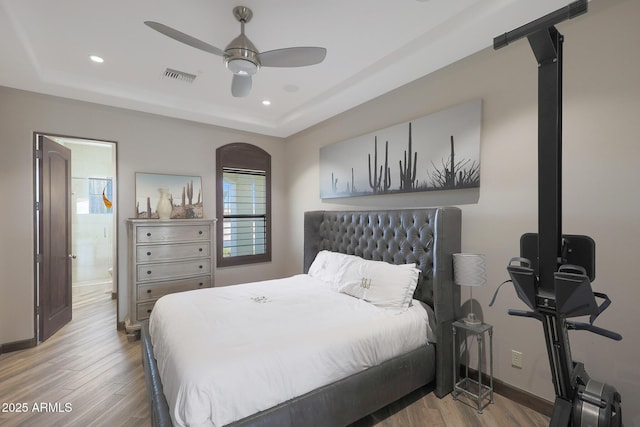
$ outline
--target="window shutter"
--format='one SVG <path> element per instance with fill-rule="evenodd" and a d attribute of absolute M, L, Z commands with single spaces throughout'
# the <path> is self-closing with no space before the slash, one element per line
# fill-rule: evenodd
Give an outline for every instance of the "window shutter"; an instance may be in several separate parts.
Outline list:
<path fill-rule="evenodd" d="M 216 216 L 218 220 L 216 227 L 216 258 L 218 267 L 234 266 L 271 261 L 271 157 L 268 152 L 254 145 L 245 143 L 232 143 L 216 148 Z"/>
<path fill-rule="evenodd" d="M 232 168 L 223 168 L 223 207 L 224 211 L 223 222 L 223 258 L 230 257 L 262 254 L 266 253 L 267 213 L 266 186 L 266 171 L 245 170 Z"/>

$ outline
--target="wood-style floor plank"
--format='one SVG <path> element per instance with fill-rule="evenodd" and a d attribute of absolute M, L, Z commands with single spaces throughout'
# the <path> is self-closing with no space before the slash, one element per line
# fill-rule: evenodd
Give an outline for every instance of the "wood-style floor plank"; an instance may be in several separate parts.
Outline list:
<path fill-rule="evenodd" d="M 106 426 L 149 427 L 150 421 L 139 342 L 129 343 L 124 334 L 116 331 L 115 302 L 105 292 L 75 296 L 72 321 L 44 343 L 34 348 L 0 355 L 0 405 L 26 404 L 27 412 L 0 411 L 0 425 L 8 427 L 62 426 L 67 427 Z M 450 395 L 442 399 L 437 398 L 429 388 L 425 387 L 354 423 L 352 427 L 419 427 L 423 426 L 444 427 L 483 427 L 506 426 L 537 427 L 548 426 L 549 418 L 494 393 L 495 403 L 487 406 L 481 415 L 463 401 L 454 401 Z"/>

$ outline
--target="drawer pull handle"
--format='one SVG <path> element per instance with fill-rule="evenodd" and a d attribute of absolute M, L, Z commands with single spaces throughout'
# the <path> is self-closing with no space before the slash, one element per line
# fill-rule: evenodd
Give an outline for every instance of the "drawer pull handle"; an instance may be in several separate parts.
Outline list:
<path fill-rule="evenodd" d="M 149 294 L 153 291 L 150 289 L 148 289 L 147 292 Z"/>
<path fill-rule="evenodd" d="M 202 233 L 204 232 L 200 230 L 198 233 L 200 235 L 204 234 Z"/>
<path fill-rule="evenodd" d="M 203 248 L 199 248 L 199 252 L 202 252 L 203 250 Z"/>
<path fill-rule="evenodd" d="M 152 309 L 148 309 L 147 312 L 149 315 L 151 313 Z"/>
<path fill-rule="evenodd" d="M 204 285 L 203 284 L 201 281 L 199 284 L 200 287 Z"/>
<path fill-rule="evenodd" d="M 150 237 L 151 235 L 151 234 L 149 231 L 146 235 L 148 236 L 146 237 Z"/>
<path fill-rule="evenodd" d="M 199 268 L 202 269 L 203 267 L 204 266 L 200 265 Z"/>
<path fill-rule="evenodd" d="M 151 252 L 147 252 L 147 256 L 150 256 L 151 254 Z"/>
<path fill-rule="evenodd" d="M 148 270 L 147 273 L 149 275 L 152 273 L 151 270 Z"/>

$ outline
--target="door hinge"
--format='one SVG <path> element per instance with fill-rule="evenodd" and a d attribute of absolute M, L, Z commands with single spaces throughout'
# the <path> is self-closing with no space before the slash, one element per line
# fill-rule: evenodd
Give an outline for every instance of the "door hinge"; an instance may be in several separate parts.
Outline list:
<path fill-rule="evenodd" d="M 41 314 L 40 311 L 40 306 L 36 306 L 36 315 L 40 315 Z"/>
<path fill-rule="evenodd" d="M 39 149 L 35 151 L 35 158 L 38 159 L 42 159 L 43 155 L 43 154 L 42 150 Z"/>
<path fill-rule="evenodd" d="M 42 254 L 36 254 L 35 257 L 35 261 L 36 263 L 40 263 L 42 260 Z"/>
<path fill-rule="evenodd" d="M 41 210 L 40 209 L 40 204 L 39 202 L 35 202 L 34 205 L 34 209 L 37 211 Z"/>

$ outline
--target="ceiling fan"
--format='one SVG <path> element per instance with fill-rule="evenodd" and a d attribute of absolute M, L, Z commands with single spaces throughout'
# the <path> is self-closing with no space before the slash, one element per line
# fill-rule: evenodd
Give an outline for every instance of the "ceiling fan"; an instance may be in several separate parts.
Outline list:
<path fill-rule="evenodd" d="M 158 22 L 148 21 L 144 22 L 147 26 L 173 39 L 193 47 L 215 55 L 222 56 L 226 66 L 233 74 L 231 92 L 234 97 L 244 97 L 248 95 L 252 86 L 252 76 L 262 67 L 299 67 L 317 64 L 323 61 L 326 55 L 326 49 L 319 47 L 295 47 L 272 50 L 261 53 L 245 35 L 244 30 L 245 24 L 249 22 L 253 16 L 253 12 L 248 7 L 238 6 L 233 9 L 234 16 L 241 23 L 241 34 L 231 41 L 224 50 L 216 47 Z"/>

